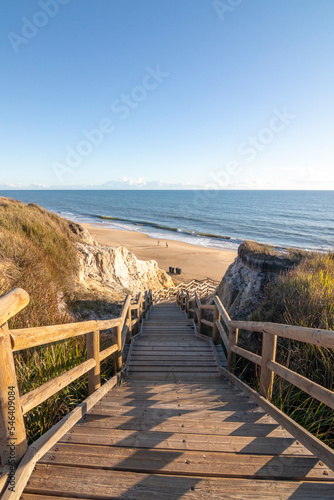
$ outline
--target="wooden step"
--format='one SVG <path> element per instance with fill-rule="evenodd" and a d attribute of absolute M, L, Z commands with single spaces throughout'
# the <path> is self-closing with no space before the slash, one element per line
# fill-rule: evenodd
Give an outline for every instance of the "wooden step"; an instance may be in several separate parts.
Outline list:
<path fill-rule="evenodd" d="M 36 469 L 27 486 L 26 491 L 22 496 L 22 500 L 59 500 L 59 495 L 65 500 L 94 498 L 98 500 L 117 499 L 124 499 L 146 500 L 150 499 L 169 500 L 206 500 L 210 499 L 221 500 L 289 500 L 324 500 L 333 499 L 333 485 L 325 482 L 309 482 L 281 481 L 270 478 L 265 481 L 256 479 L 226 478 L 208 478 L 196 476 L 154 474 L 92 468 L 82 468 L 73 466 L 63 467 L 50 464 L 44 465 L 37 465 Z"/>
<path fill-rule="evenodd" d="M 77 426 L 81 426 L 108 429 L 120 429 L 132 431 L 162 431 L 170 434 L 172 433 L 185 432 L 192 435 L 203 434 L 219 436 L 243 436 L 255 438 L 260 437 L 292 437 L 289 433 L 276 423 L 249 423 L 233 422 L 226 421 L 222 422 L 218 419 L 216 422 L 206 421 L 205 426 L 195 418 L 180 422 L 162 418 L 135 418 L 131 416 L 114 416 L 96 413 L 94 414 L 87 414 Z"/>
<path fill-rule="evenodd" d="M 264 478 L 287 480 L 318 480 L 323 481 L 334 480 L 334 472 L 320 463 L 315 457 L 305 456 L 249 454 L 214 452 L 208 452 L 172 450 L 148 449 L 125 447 L 64 443 L 60 442 L 40 460 L 40 464 L 46 464 L 110 470 L 172 474 L 195 475 L 213 477 L 231 477 L 247 478 L 251 477 L 259 479 Z"/>
<path fill-rule="evenodd" d="M 195 336 L 191 323 L 173 302 L 165 302 L 153 307 L 144 324 L 142 333 L 131 345 L 127 374 L 121 385 L 112 389 L 48 452 L 40 459 L 21 498 L 25 500 L 87 499 L 162 500 L 248 500 L 273 500 L 316 500 L 334 498 L 334 473 L 314 456 L 250 398 L 220 375 L 217 358 L 221 364 L 227 363 L 222 345 L 214 347 L 203 339 Z"/>
<path fill-rule="evenodd" d="M 301 445 L 297 443 L 293 437 L 259 437 L 255 438 L 252 436 L 220 436 L 215 433 L 210 435 L 198 433 L 194 434 L 189 434 L 179 429 L 179 432 L 172 433 L 159 431 L 143 430 L 137 431 L 118 429 L 110 429 L 107 436 L 104 429 L 99 427 L 84 426 L 80 427 L 76 426 L 73 432 L 63 437 L 60 442 L 64 443 L 111 446 L 119 446 L 133 448 L 177 450 L 180 451 L 195 451 L 228 453 L 229 452 L 244 454 L 279 455 L 288 455 L 305 456 L 305 448 Z M 306 456 L 313 456 L 309 451 Z"/>

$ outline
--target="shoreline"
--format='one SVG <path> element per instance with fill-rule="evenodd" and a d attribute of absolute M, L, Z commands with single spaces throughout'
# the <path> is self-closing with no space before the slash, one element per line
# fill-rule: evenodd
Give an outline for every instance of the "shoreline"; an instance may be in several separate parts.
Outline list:
<path fill-rule="evenodd" d="M 155 260 L 158 264 L 159 268 L 164 270 L 168 273 L 170 267 L 181 268 L 182 272 L 181 275 L 171 274 L 171 277 L 181 281 L 189 281 L 192 279 L 201 279 L 210 278 L 215 281 L 220 282 L 230 264 L 234 261 L 237 256 L 237 251 L 230 249 L 215 249 L 196 245 L 172 239 L 158 239 L 137 231 L 119 230 L 105 227 L 101 227 L 87 223 L 80 223 L 81 226 L 88 230 L 91 235 L 100 245 L 116 247 L 123 246 L 129 249 L 140 260 Z"/>

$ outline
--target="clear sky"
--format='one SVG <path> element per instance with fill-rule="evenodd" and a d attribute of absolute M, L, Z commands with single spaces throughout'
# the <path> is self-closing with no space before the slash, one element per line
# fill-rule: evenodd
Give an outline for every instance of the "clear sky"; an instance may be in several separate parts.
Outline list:
<path fill-rule="evenodd" d="M 2 3 L 0 25 L 1 81 L 0 187 L 40 185 L 58 187 L 100 185 L 112 187 L 188 187 L 193 186 L 235 189 L 334 189 L 334 150 L 333 127 L 334 105 L 334 0 L 28 0 L 11 0 Z"/>

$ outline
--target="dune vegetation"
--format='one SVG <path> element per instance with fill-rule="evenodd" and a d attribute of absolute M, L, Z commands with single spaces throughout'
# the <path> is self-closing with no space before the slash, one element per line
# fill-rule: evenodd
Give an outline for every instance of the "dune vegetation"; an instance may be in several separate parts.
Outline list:
<path fill-rule="evenodd" d="M 267 289 L 264 298 L 252 319 L 256 321 L 267 321 L 330 330 L 334 330 L 334 254 L 304 253 L 301 262 L 293 269 L 280 275 L 278 283 L 270 285 Z M 334 448 L 334 418 L 333 411 L 329 408 L 283 380 L 276 377 L 274 386 L 273 401 L 276 405 L 311 432 Z M 334 390 L 334 354 L 332 350 L 299 342 L 278 338 L 277 353 L 277 361 L 302 375 L 331 390 Z M 251 366 L 239 357 L 237 372 L 255 388 L 258 389 L 259 380 L 258 373 L 254 374 L 254 365 Z M 240 345 L 261 354 L 261 335 L 240 332 Z"/>
<path fill-rule="evenodd" d="M 17 287 L 23 288 L 30 294 L 30 303 L 26 308 L 10 321 L 10 328 L 15 329 L 73 322 L 77 319 L 68 306 L 77 306 L 77 298 L 80 292 L 77 287 L 77 276 L 79 264 L 76 243 L 78 237 L 72 231 L 68 221 L 34 204 L 27 205 L 7 198 L 0 198 L 0 296 Z M 86 359 L 86 344 L 83 336 L 37 348 L 30 349 L 15 354 L 16 371 L 21 395 L 30 391 L 42 384 L 79 364 Z M 29 441 L 35 440 L 87 396 L 86 388 L 87 376 L 83 376 L 72 384 L 27 414 L 25 419 Z M 113 359 L 102 365 L 102 377 L 108 378 L 113 372 L 114 366 Z M 110 345 L 110 336 L 104 336 L 101 342 Z"/>

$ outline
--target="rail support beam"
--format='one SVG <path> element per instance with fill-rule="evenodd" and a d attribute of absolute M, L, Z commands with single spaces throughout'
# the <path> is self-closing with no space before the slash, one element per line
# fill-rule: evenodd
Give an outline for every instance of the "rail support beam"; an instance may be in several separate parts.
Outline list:
<path fill-rule="evenodd" d="M 91 369 L 88 373 L 88 391 L 89 395 L 93 394 L 101 385 L 100 376 L 100 331 L 95 331 L 87 334 L 87 359 L 94 359 L 96 363 L 95 367 Z"/>
<path fill-rule="evenodd" d="M 227 370 L 232 371 L 235 362 L 236 356 L 234 352 L 231 349 L 232 346 L 236 346 L 238 341 L 238 329 L 234 328 L 229 325 L 229 345 L 227 361 Z"/>
<path fill-rule="evenodd" d="M 270 361 L 275 361 L 276 356 L 277 336 L 267 333 L 263 333 L 262 354 L 261 366 L 260 385 L 259 391 L 262 396 L 266 398 L 270 401 L 272 397 L 274 376 L 274 372 L 267 366 Z"/>
<path fill-rule="evenodd" d="M 0 423 L 1 427 L 0 442 L 0 452 L 2 465 L 17 463 L 21 460 L 27 448 L 27 443 L 25 426 L 21 407 L 14 360 L 12 351 L 10 334 L 7 322 L 0 327 Z"/>

